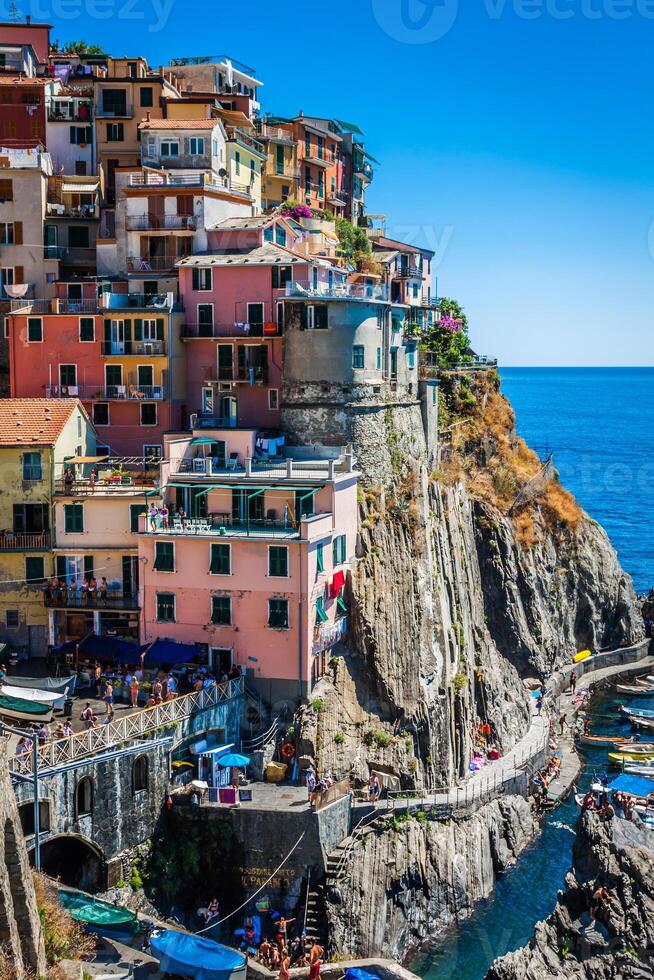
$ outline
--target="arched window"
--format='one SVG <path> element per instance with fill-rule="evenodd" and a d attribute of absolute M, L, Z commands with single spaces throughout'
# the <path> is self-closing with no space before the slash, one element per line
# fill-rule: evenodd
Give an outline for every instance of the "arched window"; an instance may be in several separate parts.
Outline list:
<path fill-rule="evenodd" d="M 34 804 L 32 800 L 30 802 L 19 804 L 18 811 L 23 832 L 25 836 L 29 836 L 33 835 L 35 831 L 34 822 Z M 49 801 L 39 801 L 39 816 L 40 828 L 41 832 L 50 830 L 50 805 Z"/>
<path fill-rule="evenodd" d="M 148 789 L 148 758 L 145 756 L 139 756 L 134 760 L 132 772 L 132 784 L 134 793 Z"/>
<path fill-rule="evenodd" d="M 94 793 L 93 781 L 90 777 L 84 777 L 78 784 L 76 790 L 76 813 L 78 817 L 93 813 Z"/>

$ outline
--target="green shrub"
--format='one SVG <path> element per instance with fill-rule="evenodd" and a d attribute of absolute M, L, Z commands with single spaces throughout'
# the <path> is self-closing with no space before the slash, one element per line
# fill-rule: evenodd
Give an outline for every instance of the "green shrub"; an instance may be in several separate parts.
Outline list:
<path fill-rule="evenodd" d="M 340 745 L 344 744 L 345 740 L 345 735 L 341 732 L 339 732 L 334 735 L 334 742 L 338 745 Z"/>

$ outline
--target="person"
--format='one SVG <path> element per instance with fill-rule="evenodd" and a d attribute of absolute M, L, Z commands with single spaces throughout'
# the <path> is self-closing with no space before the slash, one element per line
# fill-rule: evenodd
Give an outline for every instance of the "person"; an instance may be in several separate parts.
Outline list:
<path fill-rule="evenodd" d="M 167 679 L 167 694 L 177 695 L 177 682 L 173 673 L 169 672 Z"/>
<path fill-rule="evenodd" d="M 131 707 L 134 709 L 138 707 L 139 682 L 135 673 L 131 678 L 130 687 L 130 699 Z"/>
<path fill-rule="evenodd" d="M 75 480 L 75 476 L 73 471 L 70 466 L 65 469 L 64 475 L 64 483 L 65 491 L 68 495 L 72 493 Z"/>
<path fill-rule="evenodd" d="M 168 529 L 168 525 L 169 511 L 165 502 L 164 502 L 160 510 L 160 514 L 162 526 L 163 529 Z"/>
<path fill-rule="evenodd" d="M 567 718 L 566 713 L 562 713 L 559 720 L 560 731 L 559 732 L 560 735 L 563 735 L 564 730 L 567 720 Z"/>
<path fill-rule="evenodd" d="M 157 680 L 153 683 L 152 688 L 152 695 L 158 704 L 162 699 L 163 687 L 161 682 L 157 677 Z"/>
<path fill-rule="evenodd" d="M 26 737 L 20 736 L 17 743 L 15 751 L 15 756 L 20 756 L 26 754 L 30 751 L 31 746 Z"/>
<path fill-rule="evenodd" d="M 150 506 L 148 513 L 150 525 L 152 531 L 156 531 L 157 527 L 157 521 L 159 513 L 158 508 L 153 502 Z"/>
<path fill-rule="evenodd" d="M 277 925 L 277 936 L 278 942 L 282 943 L 286 948 L 288 936 L 288 926 L 295 921 L 295 918 L 288 919 L 282 915 L 279 919 Z"/>
<path fill-rule="evenodd" d="M 219 916 L 219 905 L 218 900 L 214 897 L 209 903 L 206 909 L 202 910 L 203 916 L 206 924 Z"/>
<path fill-rule="evenodd" d="M 97 590 L 98 602 L 101 602 L 106 605 L 107 600 L 108 584 L 106 577 L 103 576 L 100 582 Z"/>
<path fill-rule="evenodd" d="M 94 493 L 98 479 L 98 469 L 94 466 L 91 470 L 89 474 L 89 482 L 91 491 Z"/>
<path fill-rule="evenodd" d="M 590 733 L 590 721 L 587 717 L 583 721 L 583 734 L 585 735 L 589 735 Z"/>
<path fill-rule="evenodd" d="M 179 506 L 178 511 L 178 515 L 181 523 L 183 529 L 187 522 L 187 517 L 183 506 Z"/>
<path fill-rule="evenodd" d="M 94 682 L 95 694 L 98 699 L 100 694 L 102 675 L 102 670 L 100 665 L 96 662 L 94 669 Z"/>
<path fill-rule="evenodd" d="M 91 704 L 87 701 L 85 707 L 82 712 L 80 716 L 80 720 L 84 722 L 85 727 L 88 731 L 94 727 L 94 720 L 95 722 L 93 711 Z"/>
<path fill-rule="evenodd" d="M 73 730 L 72 725 L 69 719 L 66 719 L 63 724 L 63 732 L 65 737 L 69 737 L 73 735 Z"/>
<path fill-rule="evenodd" d="M 576 691 L 577 676 L 575 671 L 573 670 L 570 675 L 570 690 L 572 695 L 574 695 Z"/>
<path fill-rule="evenodd" d="M 313 801 L 315 795 L 316 783 L 316 778 L 315 771 L 311 765 L 310 765 L 306 772 L 306 784 L 308 795 L 308 799 L 310 803 Z"/>
<path fill-rule="evenodd" d="M 200 798 L 198 793 L 194 790 L 191 794 L 190 801 L 193 807 L 200 805 Z"/>
<path fill-rule="evenodd" d="M 113 702 L 113 685 L 108 681 L 105 688 L 104 700 L 106 705 L 106 713 L 110 721 L 113 720 L 114 715 Z"/>
<path fill-rule="evenodd" d="M 538 699 L 537 697 L 536 704 L 537 713 L 540 717 L 542 711 L 543 703 L 543 699 L 542 694 L 539 694 Z"/>
<path fill-rule="evenodd" d="M 378 777 L 376 773 L 373 773 L 370 778 L 369 783 L 369 802 L 376 803 L 380 797 L 381 793 L 381 785 Z"/>
<path fill-rule="evenodd" d="M 46 727 L 44 723 L 42 723 L 37 730 L 37 738 L 40 745 L 44 745 L 47 741 L 48 736 L 48 732 Z"/>
<path fill-rule="evenodd" d="M 95 606 L 96 602 L 97 592 L 97 580 L 92 576 L 88 582 L 87 593 L 87 601 L 89 605 Z"/>
<path fill-rule="evenodd" d="M 280 955 L 279 980 L 289 980 L 290 976 L 290 970 L 291 960 L 285 945 L 280 951 Z"/>
<path fill-rule="evenodd" d="M 310 980 L 319 980 L 320 977 L 321 961 L 323 954 L 323 948 L 317 943 L 315 941 L 311 948 L 310 955 L 310 970 L 309 974 Z"/>

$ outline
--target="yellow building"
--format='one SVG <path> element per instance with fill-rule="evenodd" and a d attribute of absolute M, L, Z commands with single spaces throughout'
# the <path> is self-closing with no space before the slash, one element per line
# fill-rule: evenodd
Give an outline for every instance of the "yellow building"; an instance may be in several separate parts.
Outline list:
<path fill-rule="evenodd" d="M 45 656 L 47 652 L 47 631 L 48 617 L 44 599 L 44 584 L 53 571 L 52 556 L 53 498 L 56 472 L 68 456 L 95 454 L 96 444 L 95 432 L 83 407 L 78 400 L 28 399 L 0 399 L 0 550 L 0 640 L 20 655 Z"/>

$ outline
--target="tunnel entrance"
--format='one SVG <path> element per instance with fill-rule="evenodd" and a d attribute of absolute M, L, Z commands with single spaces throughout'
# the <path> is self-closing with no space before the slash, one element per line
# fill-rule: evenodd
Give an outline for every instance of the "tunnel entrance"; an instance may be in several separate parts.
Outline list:
<path fill-rule="evenodd" d="M 41 868 L 47 874 L 60 880 L 63 884 L 91 892 L 100 891 L 104 886 L 104 863 L 101 853 L 87 841 L 76 836 L 64 835 L 41 843 Z M 33 850 L 29 856 L 33 860 Z"/>

